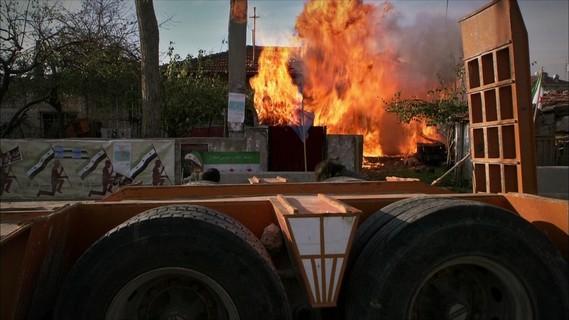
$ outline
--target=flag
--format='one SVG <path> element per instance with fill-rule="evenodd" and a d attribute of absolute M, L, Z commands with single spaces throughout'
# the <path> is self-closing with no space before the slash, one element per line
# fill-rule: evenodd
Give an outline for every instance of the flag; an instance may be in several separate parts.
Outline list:
<path fill-rule="evenodd" d="M 296 97 L 296 106 L 291 113 L 291 117 L 288 124 L 301 140 L 305 143 L 308 136 L 308 131 L 313 124 L 315 116 L 314 114 L 304 110 L 303 105 L 303 100 L 302 87 L 299 85 Z"/>
<path fill-rule="evenodd" d="M 2 163 L 2 167 L 5 167 L 10 165 L 16 162 L 23 160 L 23 159 L 19 146 L 16 146 L 7 152 L 3 153 L 2 152 L 2 157 L 1 159 Z"/>
<path fill-rule="evenodd" d="M 289 121 L 289 125 L 292 129 L 303 142 L 306 142 L 308 135 L 308 131 L 313 124 L 315 116 L 314 114 L 299 108 L 295 108 L 292 112 L 292 117 Z"/>
<path fill-rule="evenodd" d="M 260 162 L 260 153 L 253 151 L 229 151 L 225 152 L 203 152 L 203 169 L 205 170 L 215 168 L 224 173 L 246 173 L 259 172 L 261 171 Z"/>
<path fill-rule="evenodd" d="M 73 159 L 78 160 L 83 159 L 87 159 L 89 158 L 86 150 L 83 150 L 83 149 L 79 147 L 73 148 L 66 148 L 60 145 L 55 145 L 54 147 L 53 145 L 54 155 L 55 159 Z"/>
<path fill-rule="evenodd" d="M 44 169 L 47 165 L 54 157 L 55 153 L 52 147 L 50 146 L 40 158 L 26 173 L 27 176 L 31 179 L 32 179 Z"/>
<path fill-rule="evenodd" d="M 104 149 L 102 149 L 97 153 L 87 162 L 85 166 L 78 171 L 78 175 L 79 175 L 81 179 L 83 179 L 93 171 L 95 170 L 98 165 L 103 159 L 107 157 L 106 153 Z"/>
<path fill-rule="evenodd" d="M 128 176 L 131 179 L 133 179 L 145 169 L 152 160 L 158 156 L 158 155 L 153 145 L 144 155 L 141 159 L 136 166 L 129 171 Z"/>
<path fill-rule="evenodd" d="M 532 104 L 536 106 L 537 109 L 541 109 L 542 105 L 543 88 L 542 83 L 542 71 L 540 71 L 540 72 L 537 79 L 532 88 Z"/>

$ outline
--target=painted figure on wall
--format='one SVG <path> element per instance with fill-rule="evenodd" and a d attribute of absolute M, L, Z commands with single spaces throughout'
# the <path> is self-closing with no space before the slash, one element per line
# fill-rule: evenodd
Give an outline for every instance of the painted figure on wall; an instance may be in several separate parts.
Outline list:
<path fill-rule="evenodd" d="M 152 179 L 153 177 L 153 185 L 163 185 L 165 179 L 163 178 L 167 178 L 167 175 L 163 175 L 165 168 L 162 164 L 161 160 L 156 160 L 155 163 L 153 170 Z"/>
<path fill-rule="evenodd" d="M 115 182 L 114 170 L 111 161 L 107 159 L 105 162 L 105 165 L 102 171 L 102 191 L 94 190 L 90 190 L 88 196 L 95 195 L 99 195 L 103 196 L 107 194 L 107 192 L 112 193 L 112 189 Z"/>
<path fill-rule="evenodd" d="M 69 182 L 69 178 L 64 173 L 64 169 L 59 160 L 55 160 L 51 172 L 51 191 L 41 190 L 38 191 L 37 196 L 38 197 L 41 195 L 48 195 L 53 196 L 57 192 L 62 194 L 62 187 L 66 177 Z"/>
<path fill-rule="evenodd" d="M 0 191 L 0 195 L 1 195 L 5 192 L 9 193 L 10 188 L 13 181 L 13 179 L 17 181 L 17 177 L 13 174 L 11 175 L 12 171 L 11 166 L 6 166 L 8 167 L 2 167 L 0 171 L 0 184 L 1 186 Z"/>

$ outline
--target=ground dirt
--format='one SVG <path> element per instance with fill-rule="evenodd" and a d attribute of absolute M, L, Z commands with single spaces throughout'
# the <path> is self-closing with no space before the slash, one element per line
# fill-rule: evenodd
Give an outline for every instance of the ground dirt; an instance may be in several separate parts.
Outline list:
<path fill-rule="evenodd" d="M 366 180 L 380 181 L 400 178 L 411 179 L 417 179 L 425 183 L 431 184 L 435 180 L 444 175 L 451 167 L 444 164 L 435 165 L 422 163 L 413 157 L 364 157 L 364 162 L 362 168 L 362 174 Z M 436 185 L 457 192 L 471 192 L 471 186 L 468 181 L 458 181 L 454 172 L 451 172 Z"/>

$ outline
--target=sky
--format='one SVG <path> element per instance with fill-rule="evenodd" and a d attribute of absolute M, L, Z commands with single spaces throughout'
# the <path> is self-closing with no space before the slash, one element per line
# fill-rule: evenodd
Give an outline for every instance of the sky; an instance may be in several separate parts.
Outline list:
<path fill-rule="evenodd" d="M 173 42 L 174 52 L 183 57 L 189 54 L 196 56 L 199 50 L 203 50 L 207 53 L 215 53 L 227 50 L 229 6 L 230 0 L 153 0 L 158 23 L 168 21 L 160 26 L 160 50 L 164 61 L 170 42 Z M 569 57 L 569 0 L 519 0 L 518 2 L 528 34 L 531 69 L 533 74 L 542 67 L 549 75 L 558 74 L 560 79 L 567 80 L 567 64 Z M 292 45 L 296 17 L 302 12 L 305 1 L 301 0 L 248 0 L 248 16 L 253 16 L 254 7 L 259 18 L 256 21 L 256 45 Z M 449 0 L 447 5 L 447 0 L 392 0 L 398 16 L 398 23 L 402 25 L 412 25 L 425 17 L 425 15 L 446 17 L 455 22 L 458 30 L 458 20 L 490 2 L 478 0 Z M 249 19 L 247 27 L 247 46 L 252 44 L 253 19 Z M 379 4 L 384 1 L 363 0 L 367 3 Z"/>

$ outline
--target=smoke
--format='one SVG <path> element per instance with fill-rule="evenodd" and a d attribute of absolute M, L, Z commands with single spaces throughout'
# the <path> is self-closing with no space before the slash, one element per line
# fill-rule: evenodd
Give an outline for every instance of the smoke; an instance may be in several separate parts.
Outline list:
<path fill-rule="evenodd" d="M 369 27 L 374 28 L 375 37 L 373 46 L 378 56 L 388 56 L 395 65 L 389 78 L 397 84 L 397 91 L 401 91 L 404 97 L 411 97 L 426 98 L 427 91 L 439 86 L 439 79 L 446 82 L 451 82 L 456 80 L 455 67 L 462 61 L 462 44 L 460 30 L 458 22 L 448 19 L 442 14 L 418 13 L 413 21 L 406 23 L 407 17 L 389 1 L 377 6 L 373 13 L 374 17 L 369 20 L 375 23 Z M 416 140 L 416 130 L 402 130 L 394 114 L 384 113 L 381 119 L 381 132 L 390 134 L 381 134 L 378 141 L 384 154 L 401 154 L 401 141 Z M 412 123 L 410 125 L 419 128 L 418 124 Z"/>
<path fill-rule="evenodd" d="M 378 47 L 388 47 L 397 58 L 398 66 L 394 75 L 398 78 L 400 84 L 405 84 L 400 90 L 404 91 L 404 95 L 423 96 L 425 89 L 435 87 L 438 83 L 438 77 L 446 82 L 455 80 L 455 66 L 461 62 L 462 46 L 460 31 L 458 22 L 445 18 L 442 14 L 419 13 L 411 23 L 404 23 L 406 17 L 396 9 L 387 16 L 382 10 L 377 10 L 375 15 L 382 15 L 384 19 L 376 18 L 379 22 L 375 27 L 381 30 L 377 32 L 382 36 L 378 39 Z"/>
<path fill-rule="evenodd" d="M 295 27 L 301 44 L 301 58 L 303 62 L 303 91 L 305 108 L 316 115 L 316 125 L 326 125 L 330 133 L 364 134 L 364 154 L 392 155 L 413 153 L 423 126 L 417 123 L 406 125 L 398 123 L 396 115 L 386 112 L 384 101 L 389 101 L 399 91 L 403 92 L 403 96 L 424 98 L 428 90 L 436 88 L 440 79 L 444 81 L 452 81 L 461 50 L 460 33 L 458 23 L 447 20 L 444 16 L 420 13 L 409 24 L 405 16 L 390 2 L 366 4 L 359 0 L 341 1 L 329 1 L 314 0 L 307 2 L 304 10 L 297 18 Z"/>

